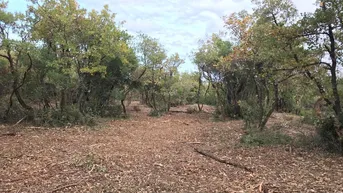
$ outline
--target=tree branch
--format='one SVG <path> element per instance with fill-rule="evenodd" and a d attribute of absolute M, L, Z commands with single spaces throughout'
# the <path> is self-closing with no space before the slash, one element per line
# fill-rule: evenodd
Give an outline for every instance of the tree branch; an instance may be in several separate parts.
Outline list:
<path fill-rule="evenodd" d="M 0 57 L 6 58 L 8 61 L 10 58 L 8 56 L 0 53 Z"/>
<path fill-rule="evenodd" d="M 194 148 L 194 151 L 206 157 L 208 157 L 218 162 L 233 166 L 234 167 L 236 167 L 244 170 L 248 172 L 253 173 L 252 169 L 250 169 L 245 166 L 239 165 L 241 164 L 234 163 L 218 158 L 211 154 L 200 150 L 196 148 Z"/>

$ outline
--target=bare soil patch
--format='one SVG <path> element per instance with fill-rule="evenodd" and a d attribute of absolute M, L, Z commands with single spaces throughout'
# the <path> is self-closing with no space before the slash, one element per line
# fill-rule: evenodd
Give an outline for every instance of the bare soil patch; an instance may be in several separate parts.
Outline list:
<path fill-rule="evenodd" d="M 294 149 L 290 152 L 285 146 L 271 147 L 243 147 L 238 144 L 242 133 L 242 121 L 213 122 L 209 113 L 186 114 L 182 113 L 170 113 L 158 118 L 147 117 L 147 109 L 143 108 L 139 111 L 132 110 L 130 119 L 108 121 L 93 129 L 79 127 L 64 129 L 54 129 L 32 128 L 21 129 L 15 136 L 0 136 L 0 192 L 264 192 L 343 192 L 343 158 L 318 152 L 311 152 L 300 149 Z M 195 148 L 229 162 L 236 163 L 251 169 L 253 173 L 246 171 L 241 168 L 222 163 L 196 152 Z"/>

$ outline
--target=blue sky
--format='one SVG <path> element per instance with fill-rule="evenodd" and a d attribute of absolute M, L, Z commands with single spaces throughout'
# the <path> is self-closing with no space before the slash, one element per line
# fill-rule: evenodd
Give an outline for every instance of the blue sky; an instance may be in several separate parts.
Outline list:
<path fill-rule="evenodd" d="M 125 21 L 124 27 L 131 33 L 142 32 L 150 36 L 158 39 L 165 47 L 169 54 L 177 52 L 186 60 L 185 64 L 181 66 L 181 71 L 191 71 L 195 70 L 195 66 L 191 62 L 189 58 L 191 51 L 197 48 L 199 39 L 203 39 L 212 34 L 220 31 L 224 31 L 222 17 L 229 14 L 243 10 L 252 10 L 252 5 L 250 0 L 78 0 L 78 2 L 83 8 L 100 10 L 107 3 L 111 10 L 117 14 L 117 21 Z M 294 2 L 300 12 L 312 12 L 315 8 L 314 4 L 316 0 L 294 0 Z M 9 0 L 9 10 L 14 11 L 26 11 L 26 0 Z"/>

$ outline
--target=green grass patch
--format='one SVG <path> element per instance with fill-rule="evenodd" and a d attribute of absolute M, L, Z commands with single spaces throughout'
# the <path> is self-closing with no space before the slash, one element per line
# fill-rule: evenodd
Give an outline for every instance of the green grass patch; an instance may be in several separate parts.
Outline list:
<path fill-rule="evenodd" d="M 292 142 L 292 138 L 289 136 L 278 131 L 264 130 L 266 131 L 248 131 L 247 134 L 243 135 L 241 139 L 241 143 L 245 145 L 252 146 L 263 146 L 278 145 L 282 145 L 289 144 Z"/>

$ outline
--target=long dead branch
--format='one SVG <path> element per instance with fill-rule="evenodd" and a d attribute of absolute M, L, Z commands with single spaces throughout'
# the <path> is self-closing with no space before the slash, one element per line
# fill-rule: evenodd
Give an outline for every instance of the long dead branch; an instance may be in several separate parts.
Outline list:
<path fill-rule="evenodd" d="M 210 158 L 221 163 L 222 163 L 235 167 L 242 169 L 248 172 L 253 173 L 252 169 L 249 168 L 245 166 L 243 166 L 239 164 L 230 162 L 226 160 L 221 159 L 211 154 L 200 150 L 196 148 L 194 148 L 195 152 L 196 152 L 202 155 Z"/>
<path fill-rule="evenodd" d="M 80 184 L 82 182 L 77 182 L 75 183 L 69 184 L 62 186 L 58 187 L 51 191 L 51 193 L 58 192 L 58 191 L 62 191 L 64 189 L 76 186 Z"/>
<path fill-rule="evenodd" d="M 16 133 L 14 132 L 10 132 L 1 134 L 0 133 L 0 137 L 11 136 L 16 136 Z"/>

